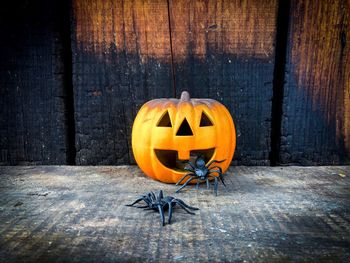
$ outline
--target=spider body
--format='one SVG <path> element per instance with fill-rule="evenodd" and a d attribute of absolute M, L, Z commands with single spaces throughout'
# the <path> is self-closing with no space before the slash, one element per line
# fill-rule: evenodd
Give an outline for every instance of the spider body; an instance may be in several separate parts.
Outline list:
<path fill-rule="evenodd" d="M 214 187 L 215 195 L 217 196 L 218 181 L 220 180 L 224 186 L 226 186 L 222 175 L 222 171 L 221 167 L 215 165 L 211 167 L 212 164 L 225 162 L 225 160 L 218 161 L 214 160 L 210 161 L 206 166 L 204 157 L 198 156 L 193 164 L 190 160 L 185 162 L 190 166 L 184 169 L 189 172 L 183 176 L 176 184 L 177 185 L 181 184 L 187 177 L 187 179 L 180 188 L 175 191 L 178 192 L 189 184 L 192 180 L 197 180 L 196 188 L 198 189 L 200 182 L 206 182 L 208 190 L 209 188 L 209 180 L 214 178 Z M 218 175 L 213 175 L 216 173 Z"/>
<path fill-rule="evenodd" d="M 142 196 L 135 201 L 131 204 L 127 205 L 128 206 L 133 206 L 138 203 L 142 201 L 146 204 L 142 206 L 135 206 L 138 208 L 143 208 L 146 210 L 151 210 L 158 211 L 160 215 L 161 219 L 161 222 L 164 227 L 165 223 L 165 220 L 164 211 L 168 210 L 168 222 L 170 225 L 172 216 L 173 208 L 177 205 L 178 205 L 188 213 L 193 215 L 196 214 L 190 211 L 191 210 L 198 210 L 198 208 L 187 205 L 185 202 L 180 199 L 175 198 L 170 196 L 165 196 L 165 198 L 163 192 L 161 189 L 157 197 L 153 192 L 151 192 Z"/>

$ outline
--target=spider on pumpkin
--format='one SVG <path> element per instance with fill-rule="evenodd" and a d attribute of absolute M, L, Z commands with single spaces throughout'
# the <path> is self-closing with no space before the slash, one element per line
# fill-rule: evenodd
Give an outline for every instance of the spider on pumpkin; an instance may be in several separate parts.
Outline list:
<path fill-rule="evenodd" d="M 215 194 L 217 197 L 218 181 L 218 177 L 225 187 L 226 187 L 222 174 L 222 170 L 220 166 L 215 166 L 209 167 L 215 163 L 221 163 L 226 160 L 219 161 L 215 160 L 210 161 L 206 166 L 205 161 L 202 156 L 198 156 L 193 164 L 191 161 L 184 161 L 191 167 L 185 167 L 184 170 L 190 172 L 186 174 L 176 183 L 177 187 L 186 177 L 190 177 L 181 187 L 176 190 L 176 193 L 185 187 L 193 180 L 197 180 L 196 188 L 198 189 L 200 183 L 205 181 L 208 189 L 209 189 L 209 179 L 214 179 L 214 188 Z M 217 173 L 217 176 L 213 175 L 213 173 Z"/>
<path fill-rule="evenodd" d="M 163 192 L 161 189 L 157 197 L 153 192 L 151 192 L 142 196 L 135 201 L 131 204 L 125 205 L 128 206 L 133 206 L 137 203 L 143 201 L 147 204 L 143 206 L 134 206 L 138 208 L 143 208 L 146 210 L 152 210 L 160 212 L 161 222 L 164 227 L 165 223 L 164 211 L 168 208 L 168 224 L 172 223 L 171 222 L 172 215 L 173 209 L 176 205 L 178 205 L 188 213 L 194 215 L 196 214 L 192 212 L 187 209 L 194 210 L 199 210 L 199 208 L 193 207 L 188 205 L 183 201 L 180 199 L 175 198 L 170 196 L 165 196 L 165 198 Z"/>

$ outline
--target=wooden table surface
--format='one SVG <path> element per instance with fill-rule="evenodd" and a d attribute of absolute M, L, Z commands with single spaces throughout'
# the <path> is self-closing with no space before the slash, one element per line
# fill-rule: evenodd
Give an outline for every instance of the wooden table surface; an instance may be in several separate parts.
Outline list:
<path fill-rule="evenodd" d="M 0 167 L 0 262 L 14 262 L 18 261 L 35 262 L 175 262 L 236 262 L 325 261 L 346 262 L 350 257 L 350 166 L 318 167 L 231 167 L 226 175 L 227 188 L 219 185 L 218 197 L 214 196 L 212 188 L 208 191 L 203 184 L 199 191 L 190 186 L 178 194 L 174 194 L 175 186 L 161 183 L 145 177 L 136 166 L 100 166 L 96 167 L 58 166 Z M 172 223 L 161 227 L 158 213 L 125 206 L 142 194 L 163 189 L 167 195 L 183 199 L 186 203 L 200 208 L 195 215 L 189 215 L 179 208 L 174 209 Z"/>

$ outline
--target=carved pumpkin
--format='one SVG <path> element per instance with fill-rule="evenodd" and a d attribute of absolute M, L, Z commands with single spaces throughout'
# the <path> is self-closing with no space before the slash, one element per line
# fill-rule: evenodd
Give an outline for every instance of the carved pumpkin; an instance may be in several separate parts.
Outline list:
<path fill-rule="evenodd" d="M 220 102 L 210 99 L 190 99 L 189 92 L 183 91 L 180 99 L 156 99 L 145 103 L 139 111 L 134 122 L 132 132 L 132 147 L 134 156 L 137 163 L 143 172 L 150 177 L 166 183 L 176 183 L 186 172 L 183 166 L 179 160 L 190 160 L 191 156 L 200 154 L 204 156 L 206 163 L 213 159 L 226 161 L 216 165 L 220 166 L 224 173 L 229 166 L 234 153 L 236 142 L 236 137 L 234 123 L 228 110 Z"/>

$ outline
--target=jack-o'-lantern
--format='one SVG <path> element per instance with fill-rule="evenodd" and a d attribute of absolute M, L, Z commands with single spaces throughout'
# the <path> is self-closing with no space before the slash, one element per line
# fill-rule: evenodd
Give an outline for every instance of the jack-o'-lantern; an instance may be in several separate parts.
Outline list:
<path fill-rule="evenodd" d="M 202 155 L 207 163 L 215 159 L 225 161 L 217 165 L 225 172 L 229 166 L 233 156 L 236 144 L 236 137 L 234 123 L 228 110 L 220 102 L 210 99 L 191 99 L 188 92 L 183 91 L 180 99 L 156 99 L 145 103 L 139 111 L 135 119 L 132 130 L 132 147 L 134 156 L 137 163 L 143 172 L 150 177 L 166 183 L 176 183 L 186 172 L 181 161 L 190 160 L 191 156 Z"/>

